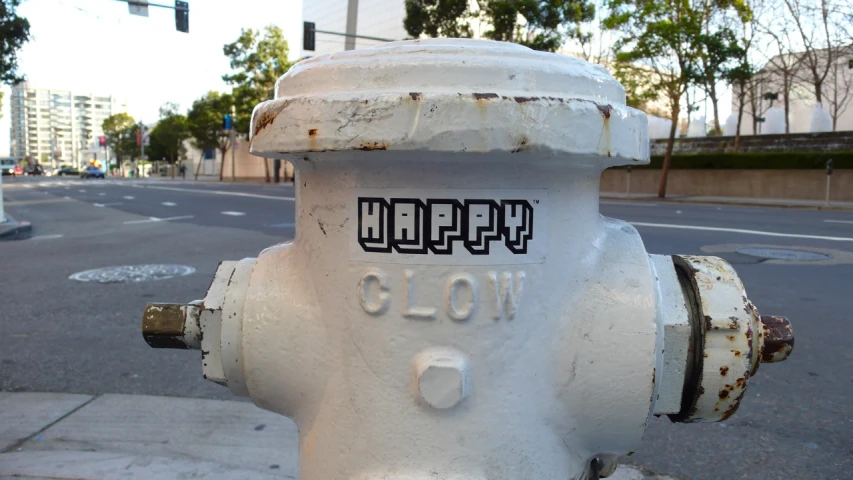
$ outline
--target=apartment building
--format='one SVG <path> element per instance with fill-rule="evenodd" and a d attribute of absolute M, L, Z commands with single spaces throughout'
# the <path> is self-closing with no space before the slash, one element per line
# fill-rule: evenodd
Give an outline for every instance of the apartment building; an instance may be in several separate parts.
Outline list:
<path fill-rule="evenodd" d="M 127 109 L 127 101 L 121 101 L 114 96 L 45 88 L 37 88 L 27 81 L 12 88 L 10 101 L 11 119 L 11 134 L 10 145 L 11 155 L 19 161 L 30 157 L 46 165 L 65 163 L 82 164 L 88 159 L 93 146 L 97 146 L 98 137 L 103 134 L 102 123 L 109 116 Z"/>

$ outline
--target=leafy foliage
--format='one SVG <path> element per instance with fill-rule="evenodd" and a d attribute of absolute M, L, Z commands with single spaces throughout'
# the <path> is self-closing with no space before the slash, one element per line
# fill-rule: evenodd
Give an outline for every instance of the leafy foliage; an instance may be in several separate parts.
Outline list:
<path fill-rule="evenodd" d="M 404 27 L 409 35 L 417 38 L 423 35 L 430 37 L 445 37 L 468 38 L 473 37 L 473 31 L 470 24 L 471 15 L 467 0 L 405 0 L 406 15 L 404 22 Z"/>
<path fill-rule="evenodd" d="M 190 137 L 190 126 L 187 117 L 178 113 L 175 105 L 168 104 L 161 107 L 160 114 L 160 119 L 150 132 L 150 145 L 146 150 L 150 159 L 167 159 L 171 164 L 180 158 L 183 146 L 183 142 Z"/>
<path fill-rule="evenodd" d="M 473 37 L 472 22 L 479 22 L 488 26 L 481 36 L 490 39 L 518 43 L 536 50 L 553 52 L 561 48 L 568 38 L 581 36 L 579 23 L 593 19 L 595 12 L 594 5 L 588 0 L 477 0 L 475 10 L 467 0 L 406 0 L 406 14 L 404 26 L 410 35 L 417 37 L 425 34 L 430 37 L 446 36 L 453 37 Z"/>
<path fill-rule="evenodd" d="M 288 59 L 289 47 L 279 26 L 269 25 L 262 32 L 253 29 L 241 30 L 241 34 L 235 42 L 224 45 L 223 52 L 229 60 L 232 72 L 221 77 L 232 89 L 233 100 L 236 108 L 235 128 L 239 132 L 248 134 L 252 111 L 256 105 L 275 96 L 274 90 L 277 79 L 292 66 Z"/>
<path fill-rule="evenodd" d="M 102 124 L 102 128 L 107 140 L 107 144 L 116 156 L 120 163 L 125 156 L 138 156 L 140 148 L 136 145 L 136 133 L 138 126 L 133 117 L 126 113 L 122 112 L 113 115 L 105 119 Z"/>
<path fill-rule="evenodd" d="M 17 72 L 17 52 L 30 37 L 29 31 L 30 25 L 28 20 L 15 14 L 20 0 L 0 0 L 0 82 L 8 84 L 16 84 L 24 79 Z"/>
<path fill-rule="evenodd" d="M 202 150 L 218 149 L 224 158 L 227 151 L 231 146 L 230 133 L 223 128 L 223 119 L 226 114 L 230 114 L 234 101 L 234 96 L 211 91 L 194 102 L 187 116 L 189 132 L 196 147 Z M 224 161 L 220 165 L 220 181 L 223 177 L 222 167 Z"/>

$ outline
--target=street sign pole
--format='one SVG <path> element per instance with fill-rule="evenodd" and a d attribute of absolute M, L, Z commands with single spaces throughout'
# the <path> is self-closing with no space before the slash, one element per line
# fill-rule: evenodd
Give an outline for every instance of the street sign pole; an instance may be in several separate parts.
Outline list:
<path fill-rule="evenodd" d="M 236 134 L 235 130 L 234 121 L 236 110 L 234 104 L 231 107 L 231 123 L 230 127 L 231 155 L 231 174 L 232 182 L 236 182 L 235 171 L 235 160 L 236 138 Z"/>

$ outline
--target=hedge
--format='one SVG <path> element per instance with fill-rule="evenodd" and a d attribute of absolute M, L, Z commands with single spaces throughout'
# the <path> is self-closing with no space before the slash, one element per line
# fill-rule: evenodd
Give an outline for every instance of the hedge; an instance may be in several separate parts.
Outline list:
<path fill-rule="evenodd" d="M 853 151 L 839 151 L 835 152 L 776 152 L 742 153 L 685 154 L 673 155 L 670 168 L 677 169 L 825 169 L 827 160 L 833 159 L 835 169 L 853 169 Z M 661 169 L 664 156 L 652 156 L 649 165 L 637 166 L 633 168 L 642 168 Z"/>

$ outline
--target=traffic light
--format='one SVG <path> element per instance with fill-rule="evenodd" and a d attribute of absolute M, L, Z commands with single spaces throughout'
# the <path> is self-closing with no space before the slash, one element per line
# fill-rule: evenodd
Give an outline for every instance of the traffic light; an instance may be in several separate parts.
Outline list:
<path fill-rule="evenodd" d="M 310 51 L 315 51 L 315 22 L 303 22 L 303 50 Z"/>
<path fill-rule="evenodd" d="M 179 0 L 175 0 L 175 20 L 176 30 L 180 32 L 189 33 L 189 7 L 188 2 Z"/>

